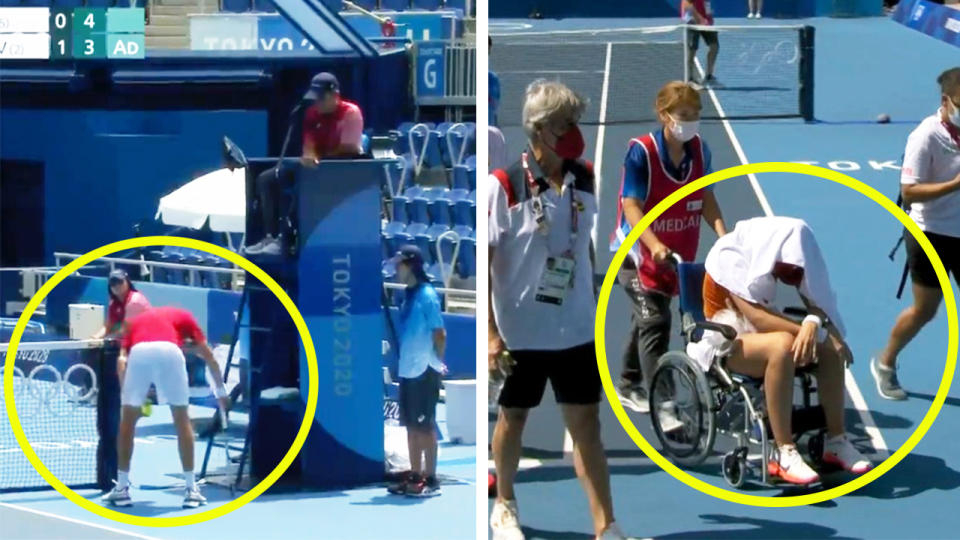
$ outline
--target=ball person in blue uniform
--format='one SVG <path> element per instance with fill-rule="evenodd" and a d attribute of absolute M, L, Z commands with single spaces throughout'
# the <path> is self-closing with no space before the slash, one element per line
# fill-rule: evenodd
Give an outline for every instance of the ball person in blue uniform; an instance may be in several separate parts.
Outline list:
<path fill-rule="evenodd" d="M 446 344 L 446 333 L 443 325 L 440 297 L 425 274 L 423 256 L 418 247 L 409 245 L 401 248 L 395 258 L 398 278 L 406 285 L 404 300 L 400 310 L 399 382 L 399 415 L 401 424 L 406 427 L 411 470 L 403 475 L 400 482 L 387 488 L 390 493 L 418 497 L 432 497 L 440 494 L 440 485 L 436 476 L 438 442 L 435 427 L 435 419 L 442 375 L 446 370 L 442 361 Z"/>

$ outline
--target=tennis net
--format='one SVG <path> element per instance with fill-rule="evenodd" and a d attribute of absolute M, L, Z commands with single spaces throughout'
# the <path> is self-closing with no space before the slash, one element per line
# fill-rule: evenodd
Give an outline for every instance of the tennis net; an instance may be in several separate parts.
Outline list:
<path fill-rule="evenodd" d="M 16 349 L 13 370 L 13 397 L 19 422 L 29 444 L 46 468 L 63 483 L 72 488 L 110 488 L 116 475 L 116 438 L 120 404 L 116 365 L 118 349 L 116 343 L 99 340 L 76 341 L 22 341 Z M 0 417 L 0 492 L 46 489 L 51 488 L 34 468 L 19 445 L 12 428 L 11 421 L 5 411 Z M 9 343 L 0 343 L 0 361 L 6 362 Z M 0 387 L 0 398 L 7 398 L 6 385 Z"/>
<path fill-rule="evenodd" d="M 586 124 L 648 123 L 657 119 L 654 108 L 655 96 L 663 84 L 673 80 L 685 80 L 701 83 L 704 89 L 702 119 L 801 118 L 813 120 L 814 54 L 814 28 L 809 26 L 711 26 L 675 25 L 671 26 L 622 29 L 501 34 L 495 36 L 490 65 L 500 78 L 501 94 L 499 117 L 502 126 L 519 126 L 522 122 L 522 107 L 525 88 L 534 79 L 543 78 L 561 81 L 588 98 L 593 103 L 582 120 Z M 716 82 L 704 82 L 708 63 L 708 41 L 715 37 L 719 45 L 713 73 Z M 605 111 L 600 108 L 605 85 L 607 90 Z"/>

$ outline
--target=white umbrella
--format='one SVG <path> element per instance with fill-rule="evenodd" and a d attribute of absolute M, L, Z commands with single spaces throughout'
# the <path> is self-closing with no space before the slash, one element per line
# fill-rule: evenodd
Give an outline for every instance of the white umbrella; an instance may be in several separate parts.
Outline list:
<path fill-rule="evenodd" d="M 231 170 L 224 168 L 199 177 L 184 185 L 160 200 L 156 218 L 160 218 L 164 224 L 199 229 L 209 220 L 210 230 L 227 233 L 245 233 L 245 213 L 246 208 L 245 193 L 245 169 L 241 168 Z"/>

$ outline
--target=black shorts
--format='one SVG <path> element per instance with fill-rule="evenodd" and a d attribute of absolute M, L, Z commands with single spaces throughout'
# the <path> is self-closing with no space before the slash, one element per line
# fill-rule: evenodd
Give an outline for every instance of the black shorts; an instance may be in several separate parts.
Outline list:
<path fill-rule="evenodd" d="M 714 46 L 718 45 L 718 32 L 714 31 L 688 30 L 688 45 L 691 50 L 697 50 L 699 45 L 699 41 L 701 37 L 708 46 Z"/>
<path fill-rule="evenodd" d="M 527 350 L 509 351 L 516 363 L 511 373 L 505 380 L 499 399 L 499 404 L 504 407 L 529 409 L 538 405 L 542 398 L 549 378 L 557 402 L 561 404 L 573 404 L 586 405 L 600 403 L 602 386 L 596 359 L 594 341 L 586 344 L 563 350 Z"/>
<path fill-rule="evenodd" d="M 422 375 L 411 379 L 401 377 L 399 383 L 398 411 L 400 424 L 407 427 L 432 428 L 434 423 L 441 384 L 441 374 L 429 366 Z"/>
<path fill-rule="evenodd" d="M 905 244 L 907 253 L 907 263 L 909 267 L 912 281 L 915 284 L 930 288 L 940 289 L 940 285 L 929 259 L 917 241 L 909 231 L 904 231 Z M 927 232 L 926 234 L 941 260 L 948 274 L 952 274 L 956 281 L 960 272 L 960 237 L 951 237 Z"/>

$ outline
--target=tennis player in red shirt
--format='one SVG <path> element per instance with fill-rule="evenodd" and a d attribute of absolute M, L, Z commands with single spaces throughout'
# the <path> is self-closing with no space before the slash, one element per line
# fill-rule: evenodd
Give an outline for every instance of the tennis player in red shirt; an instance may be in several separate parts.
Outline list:
<path fill-rule="evenodd" d="M 160 403 L 169 403 L 177 433 L 180 456 L 186 482 L 186 489 L 183 504 L 183 508 L 194 508 L 207 503 L 194 480 L 194 435 L 188 412 L 189 387 L 185 358 L 181 349 L 186 345 L 191 346 L 205 361 L 216 382 L 214 391 L 225 419 L 227 408 L 227 395 L 220 368 L 200 328 L 190 312 L 175 307 L 161 307 L 147 310 L 129 321 L 127 331 L 123 337 L 118 364 L 118 373 L 121 383 L 121 397 L 122 407 L 118 438 L 118 480 L 113 490 L 104 497 L 104 501 L 117 506 L 131 506 L 132 502 L 129 492 L 129 474 L 134 443 L 135 426 L 143 403 L 151 384 L 155 385 Z"/>

